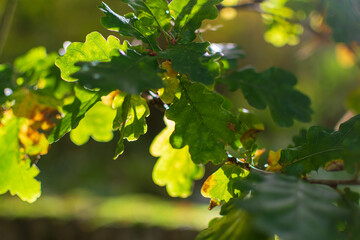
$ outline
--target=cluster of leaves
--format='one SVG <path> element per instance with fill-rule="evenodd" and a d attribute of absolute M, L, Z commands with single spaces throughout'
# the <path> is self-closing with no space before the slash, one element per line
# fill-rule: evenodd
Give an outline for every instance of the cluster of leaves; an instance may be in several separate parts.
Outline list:
<path fill-rule="evenodd" d="M 258 110 L 268 107 L 275 123 L 283 127 L 292 126 L 295 120 L 309 122 L 312 112 L 309 98 L 294 88 L 297 81 L 293 74 L 278 68 L 272 68 L 259 72 L 252 68 L 237 69 L 237 59 L 244 57 L 241 49 L 233 44 L 213 44 L 198 40 L 196 33 L 203 20 L 216 18 L 221 0 L 174 0 L 169 3 L 165 0 L 124 0 L 134 11 L 123 16 L 116 13 L 104 3 L 100 8 L 104 15 L 101 21 L 105 27 L 123 36 L 132 37 L 142 41 L 144 45 L 134 46 L 113 36 L 106 39 L 98 32 L 88 34 L 84 43 L 76 42 L 70 45 L 63 56 L 47 54 L 43 48 L 35 49 L 15 61 L 14 65 L 0 65 L 1 86 L 4 91 L 0 96 L 2 107 L 0 138 L 2 145 L 0 168 L 0 193 L 9 192 L 30 203 L 40 196 L 40 184 L 35 178 L 38 172 L 34 162 L 43 154 L 47 153 L 48 145 L 57 141 L 69 132 L 72 141 L 79 145 L 86 143 L 90 137 L 97 141 L 111 141 L 114 131 L 120 131 L 120 136 L 114 159 L 124 152 L 124 140 L 134 141 L 147 132 L 146 118 L 150 113 L 148 101 L 156 100 L 164 110 L 166 127 L 154 140 L 150 148 L 151 155 L 159 158 L 153 170 L 154 183 L 166 187 L 171 196 L 187 197 L 191 194 L 193 181 L 202 178 L 205 164 L 209 162 L 221 166 L 205 181 L 201 194 L 211 199 L 210 208 L 224 203 L 221 212 L 223 216 L 210 222 L 209 228 L 200 233 L 197 239 L 271 239 L 276 235 L 283 239 L 356 239 L 359 233 L 356 226 L 360 220 L 359 195 L 348 188 L 337 188 L 342 184 L 358 184 L 359 156 L 360 116 L 356 116 L 341 125 L 338 131 L 332 131 L 319 127 L 313 127 L 294 138 L 294 144 L 285 149 L 269 153 L 268 164 L 259 163 L 259 157 L 264 151 L 258 148 L 256 141 L 259 133 L 264 130 L 264 125 L 247 109 L 234 109 L 230 101 L 215 91 L 217 84 L 224 84 L 231 91 L 240 90 L 250 105 Z M 329 15 L 327 23 L 334 28 L 333 35 L 335 40 L 347 43 L 358 40 L 357 34 L 339 34 L 340 29 L 354 19 L 360 18 L 356 1 L 349 0 L 345 5 L 349 14 L 341 17 L 335 8 L 328 6 Z M 309 173 L 321 169 L 333 170 L 334 166 L 355 175 L 352 180 L 322 180 L 309 178 Z"/>

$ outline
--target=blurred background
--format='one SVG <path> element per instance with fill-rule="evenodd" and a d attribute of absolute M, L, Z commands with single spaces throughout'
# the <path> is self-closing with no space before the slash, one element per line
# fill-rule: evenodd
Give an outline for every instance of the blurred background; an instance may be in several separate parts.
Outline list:
<path fill-rule="evenodd" d="M 162 113 L 153 108 L 148 119 L 148 133 L 135 142 L 126 144 L 124 154 L 116 161 L 111 160 L 115 151 L 117 134 L 110 143 L 99 143 L 92 140 L 82 146 L 77 146 L 72 143 L 67 135 L 51 147 L 48 154 L 42 157 L 37 164 L 41 172 L 38 178 L 42 183 L 42 197 L 33 204 L 22 202 L 16 197 L 0 196 L 0 233 L 4 239 L 193 239 L 197 232 L 206 227 L 209 220 L 218 215 L 218 209 L 207 211 L 208 200 L 202 197 L 200 193 L 201 185 L 209 174 L 215 170 L 215 166 L 206 166 L 205 178 L 195 183 L 193 195 L 187 199 L 169 198 L 165 188 L 154 184 L 152 180 L 152 169 L 157 159 L 149 155 L 149 147 L 153 138 L 159 133 L 164 126 Z M 252 11 L 223 8 L 217 19 L 205 22 L 202 27 L 204 40 L 215 43 L 230 42 L 239 44 L 247 55 L 239 63 L 239 67 L 254 65 L 260 72 L 271 66 L 284 68 L 294 73 L 298 78 L 297 88 L 310 97 L 312 101 L 313 117 L 310 123 L 296 123 L 292 128 L 280 128 L 274 124 L 268 110 L 262 111 L 255 110 L 247 104 L 240 92 L 231 93 L 221 86 L 217 90 L 231 99 L 235 108 L 247 108 L 254 111 L 265 124 L 265 131 L 260 135 L 259 146 L 266 149 L 277 150 L 291 143 L 292 136 L 298 133 L 300 129 L 315 125 L 320 125 L 332 129 L 346 112 L 345 100 L 351 91 L 359 86 L 359 71 L 355 64 L 354 56 L 343 46 L 305 29 L 299 40 L 282 44 L 265 40 L 264 33 L 268 30 L 260 14 Z M 103 28 L 100 23 L 101 12 L 98 8 L 102 1 L 66 0 L 19 0 L 15 12 L 12 25 L 0 59 L 0 63 L 12 62 L 16 58 L 34 47 L 45 46 L 49 52 L 58 52 L 65 41 L 73 41 L 83 42 L 87 34 L 95 30 L 106 36 L 112 33 Z M 119 0 L 107 0 L 106 3 L 121 15 L 131 10 Z M 0 0 L 0 14 L 3 14 L 7 0 Z M 320 24 L 322 20 L 313 15 L 313 25 Z"/>

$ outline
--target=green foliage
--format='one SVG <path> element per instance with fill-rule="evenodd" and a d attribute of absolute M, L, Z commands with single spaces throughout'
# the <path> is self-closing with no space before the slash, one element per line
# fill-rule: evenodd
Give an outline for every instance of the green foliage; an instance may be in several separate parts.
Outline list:
<path fill-rule="evenodd" d="M 5 194 L 8 190 L 13 195 L 17 195 L 24 201 L 33 202 L 40 196 L 41 190 L 41 184 L 34 178 L 38 175 L 39 171 L 36 166 L 30 166 L 30 160 L 24 154 L 19 153 L 19 147 L 18 136 L 20 120 L 15 117 L 6 121 L 0 130 L 0 194 Z"/>
<path fill-rule="evenodd" d="M 249 68 L 234 72 L 226 78 L 223 79 L 219 82 L 226 84 L 231 91 L 241 89 L 249 104 L 259 109 L 264 109 L 268 104 L 273 120 L 280 126 L 291 126 L 293 123 L 293 119 L 305 122 L 310 121 L 310 116 L 312 112 L 310 108 L 310 101 L 308 97 L 293 88 L 297 81 L 295 76 L 288 72 L 278 68 L 270 68 L 261 73 L 257 73 L 253 68 Z"/>
<path fill-rule="evenodd" d="M 168 194 L 173 197 L 188 197 L 192 192 L 193 180 L 197 180 L 202 178 L 204 174 L 204 167 L 193 163 L 187 146 L 181 149 L 176 149 L 172 147 L 169 141 L 170 136 L 174 130 L 174 122 L 165 119 L 166 127 L 154 140 L 150 148 L 150 153 L 155 157 L 159 157 L 153 171 L 153 179 L 156 184 L 160 186 L 166 186 Z"/>
<path fill-rule="evenodd" d="M 119 40 L 111 35 L 107 40 L 98 32 L 92 32 L 86 36 L 86 40 L 84 43 L 76 42 L 70 44 L 66 51 L 65 55 L 58 58 L 55 63 L 61 71 L 61 76 L 64 80 L 69 81 L 76 81 L 76 78 L 72 77 L 71 75 L 79 70 L 79 67 L 74 65 L 76 62 L 83 61 L 110 61 L 112 56 L 115 51 L 113 52 L 114 49 L 125 51 L 127 50 L 127 41 L 122 46 Z"/>
<path fill-rule="evenodd" d="M 130 141 L 134 141 L 138 139 L 142 135 L 146 133 L 147 131 L 146 117 L 151 113 L 145 100 L 139 96 L 133 95 L 124 94 L 120 93 L 119 95 L 115 97 L 113 104 L 113 108 L 117 109 L 116 115 L 113 121 L 113 128 L 115 129 L 119 128 L 120 133 L 120 137 L 114 158 L 116 158 L 123 153 L 124 149 L 123 140 L 124 138 Z"/>
<path fill-rule="evenodd" d="M 48 52 L 42 47 L 36 48 L 15 60 L 14 64 L 0 64 L 0 101 L 2 105 L 0 119 L 0 193 L 9 192 L 31 203 L 40 196 L 40 184 L 35 178 L 39 171 L 30 159 L 38 159 L 48 151 L 48 145 L 57 141 L 69 132 L 73 142 L 80 145 L 86 143 L 90 137 L 98 141 L 110 141 L 114 131 L 119 131 L 120 135 L 114 159 L 124 152 L 124 140 L 134 141 L 147 132 L 146 118 L 150 115 L 150 103 L 165 112 L 167 126 L 154 140 L 150 148 L 151 155 L 159 158 L 153 170 L 153 179 L 155 183 L 166 188 L 170 196 L 187 197 L 192 193 L 193 182 L 204 176 L 204 164 L 210 162 L 220 166 L 205 182 L 202 188 L 203 196 L 210 198 L 210 208 L 223 203 L 221 213 L 224 217 L 212 220 L 208 228 L 200 233 L 197 239 L 271 239 L 279 237 L 285 240 L 310 239 L 357 239 L 359 235 L 358 225 L 360 221 L 359 196 L 355 188 L 344 188 L 340 185 L 359 185 L 360 114 L 341 124 L 337 132 L 314 126 L 294 137 L 294 144 L 282 150 L 270 151 L 267 164 L 259 157 L 265 150 L 258 148 L 258 134 L 264 130 L 264 124 L 252 113 L 245 109 L 234 110 L 230 101 L 217 92 L 224 90 L 217 83 L 225 84 L 231 91 L 240 90 L 250 105 L 258 109 L 264 109 L 268 106 L 274 122 L 283 127 L 291 127 L 295 120 L 309 123 L 312 112 L 309 98 L 294 88 L 297 81 L 293 74 L 279 68 L 272 67 L 262 72 L 257 72 L 252 68 L 238 69 L 238 60 L 244 56 L 242 49 L 234 44 L 215 44 L 204 41 L 197 30 L 205 19 L 215 19 L 222 0 L 174 0 L 169 3 L 165 0 L 122 0 L 134 11 L 123 16 L 116 13 L 103 3 L 100 9 L 105 15 L 101 21 L 105 27 L 127 37 L 134 37 L 146 46 L 134 46 L 113 36 L 106 39 L 98 32 L 89 33 L 84 43 L 72 43 L 63 56 Z M 310 16 L 309 22 L 313 31 L 330 36 L 327 25 L 331 27 L 334 40 L 345 43 L 355 55 L 359 29 L 359 4 L 354 0 L 339 2 L 314 1 L 297 3 L 284 0 L 267 0 L 260 5 L 259 1 L 247 3 L 255 10 L 260 10 L 269 30 L 264 37 L 275 45 L 296 44 L 302 31 L 300 20 Z M 354 175 L 352 179 L 318 179 L 314 173 L 320 169 L 332 172 L 332 163 L 338 164 L 337 169 Z M 350 96 L 348 106 L 357 111 L 357 90 Z M 319 17 L 321 26 L 315 30 L 311 25 L 314 15 Z"/>
<path fill-rule="evenodd" d="M 177 40 L 182 43 L 192 42 L 196 38 L 195 31 L 196 29 L 200 28 L 202 21 L 206 19 L 216 19 L 218 12 L 215 5 L 221 3 L 221 0 L 173 0 L 169 5 L 170 10 L 172 15 L 174 19 L 175 25 L 172 32 Z"/>
<path fill-rule="evenodd" d="M 98 62 L 81 62 L 76 64 L 82 68 L 78 72 L 72 75 L 75 78 L 79 79 L 80 84 L 84 85 L 88 88 L 92 89 L 99 88 L 105 91 L 113 91 L 117 89 L 133 94 L 138 94 L 147 89 L 163 87 L 162 79 L 157 74 L 161 71 L 158 67 L 157 60 L 155 57 L 140 54 L 133 50 L 129 49 L 127 53 L 115 51 L 114 52 L 110 62 L 106 63 Z"/>
<path fill-rule="evenodd" d="M 99 142 L 106 142 L 110 141 L 113 137 L 113 125 L 112 123 L 116 113 L 117 112 L 110 107 L 105 105 L 101 102 L 97 102 L 88 112 L 87 110 L 85 117 L 80 121 L 78 126 L 70 132 L 70 137 L 72 142 L 78 145 L 82 145 L 86 143 L 91 136 L 95 140 Z"/>
<path fill-rule="evenodd" d="M 210 57 L 204 56 L 210 44 L 206 42 L 201 43 L 176 44 L 175 46 L 171 46 L 162 54 L 159 56 L 167 59 L 171 59 L 172 63 L 172 68 L 176 71 L 183 74 L 188 74 L 192 81 L 201 82 L 205 84 L 213 84 L 215 80 L 220 74 L 219 64 L 215 60 L 216 57 Z"/>
<path fill-rule="evenodd" d="M 65 116 L 58 122 L 53 130 L 50 135 L 48 139 L 50 143 L 56 142 L 68 132 L 77 127 L 80 121 L 80 120 L 84 118 L 85 114 L 94 104 L 100 100 L 101 94 L 100 92 L 91 92 L 87 90 L 76 87 L 75 90 L 75 96 L 74 102 L 64 107 L 64 111 L 66 111 Z"/>
<path fill-rule="evenodd" d="M 235 200 L 230 203 L 230 207 L 243 209 L 254 217 L 254 222 L 257 228 L 270 234 L 276 234 L 282 239 L 296 240 L 305 239 L 339 239 L 336 233 L 337 231 L 336 223 L 341 221 L 346 213 L 339 209 L 332 203 L 340 198 L 337 192 L 329 187 L 314 185 L 305 182 L 294 177 L 275 175 L 265 176 L 261 183 L 255 185 L 252 198 L 245 200 Z"/>
<path fill-rule="evenodd" d="M 227 126 L 230 124 L 235 124 L 235 118 L 229 110 L 225 108 L 223 97 L 209 90 L 203 85 L 182 80 L 181 83 L 181 95 L 180 99 L 174 101 L 174 103 L 166 113 L 166 117 L 171 120 L 175 121 L 175 130 L 170 138 L 170 142 L 173 147 L 179 149 L 188 144 L 189 150 L 193 161 L 198 164 L 205 164 L 210 161 L 218 164 L 227 158 L 226 152 L 223 147 L 234 139 L 234 131 Z"/>
<path fill-rule="evenodd" d="M 225 164 L 215 172 L 207 179 L 203 185 L 202 190 L 202 194 L 204 197 L 211 198 L 212 201 L 220 205 L 223 202 L 228 202 L 232 198 L 238 196 L 242 194 L 239 190 L 234 187 L 237 183 L 242 181 L 248 174 L 249 172 L 243 169 L 235 164 Z"/>

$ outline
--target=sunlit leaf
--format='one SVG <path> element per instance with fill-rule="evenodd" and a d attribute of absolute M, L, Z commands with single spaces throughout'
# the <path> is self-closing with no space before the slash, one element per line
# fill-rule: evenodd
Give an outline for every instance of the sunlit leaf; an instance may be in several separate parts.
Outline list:
<path fill-rule="evenodd" d="M 167 31 L 170 29 L 171 25 L 171 17 L 167 1 L 165 0 L 150 0 L 152 1 L 144 0 L 121 0 L 124 2 L 128 4 L 134 11 L 138 16 L 142 15 L 153 18 L 157 25 L 158 25 L 163 29 Z"/>
<path fill-rule="evenodd" d="M 144 19 L 136 17 L 134 13 L 129 13 L 124 16 L 122 16 L 114 12 L 109 6 L 102 2 L 103 5 L 99 8 L 105 15 L 101 20 L 102 25 L 110 30 L 119 32 L 122 35 L 127 36 L 134 37 L 143 41 L 148 44 L 154 49 L 158 49 L 156 39 L 160 34 L 157 28 L 153 25 L 147 23 L 148 19 L 145 15 Z"/>
<path fill-rule="evenodd" d="M 204 19 L 215 19 L 218 14 L 218 9 L 214 6 L 218 4 L 223 0 L 173 0 L 169 5 L 170 11 L 175 20 L 175 24 L 174 28 L 172 32 L 179 41 L 184 43 L 193 41 L 196 37 L 195 32 L 196 29 L 200 28 L 201 24 Z"/>
<path fill-rule="evenodd" d="M 8 190 L 12 195 L 16 195 L 24 201 L 33 202 L 41 195 L 41 184 L 34 178 L 38 175 L 39 171 L 35 165 L 30 165 L 31 161 L 24 156 L 23 157 L 19 151 L 18 133 L 19 131 L 19 121 L 15 116 L 5 123 L 5 125 L 1 127 L 0 132 L 0 194 L 5 194 Z"/>
<path fill-rule="evenodd" d="M 78 62 L 76 65 L 81 67 L 79 71 L 72 75 L 73 77 L 78 78 L 80 83 L 90 89 L 99 88 L 104 91 L 113 91 L 118 89 L 131 94 L 138 94 L 147 89 L 155 89 L 163 87 L 163 83 L 159 74 L 161 70 L 158 65 L 157 58 L 146 55 L 142 55 L 133 50 L 128 49 L 127 53 L 123 52 L 117 52 L 115 56 L 112 57 L 110 62 Z"/>
<path fill-rule="evenodd" d="M 232 141 L 234 137 L 234 130 L 228 127 L 229 124 L 235 124 L 235 119 L 229 110 L 224 108 L 224 98 L 217 94 L 206 89 L 204 85 L 197 83 L 192 83 L 185 81 L 181 81 L 181 98 L 175 102 L 166 113 L 166 117 L 171 120 L 175 121 L 175 130 L 170 139 L 170 142 L 174 148 L 180 149 L 189 144 L 189 150 L 193 161 L 198 164 L 202 163 L 204 164 L 210 161 L 218 164 L 227 158 L 224 148 L 226 144 Z"/>
<path fill-rule="evenodd" d="M 168 104 L 172 103 L 175 97 L 176 92 L 178 92 L 179 86 L 179 80 L 177 76 L 179 74 L 171 68 L 172 64 L 170 61 L 166 61 L 162 63 L 162 69 L 166 70 L 166 72 L 162 74 L 162 78 L 165 84 L 165 87 L 158 90 L 159 95 L 161 100 L 164 102 Z"/>
<path fill-rule="evenodd" d="M 76 97 L 74 101 L 70 104 L 64 107 L 64 111 L 66 111 L 65 116 L 61 119 L 59 121 L 49 136 L 49 144 L 57 141 L 72 129 L 76 128 L 79 124 L 80 120 L 84 118 L 85 114 L 96 102 L 100 101 L 102 93 L 98 92 L 93 92 L 83 89 L 79 87 L 75 87 L 75 93 Z"/>
<path fill-rule="evenodd" d="M 102 142 L 106 142 L 110 141 L 113 137 L 113 120 L 116 114 L 116 111 L 110 107 L 105 105 L 101 102 L 97 102 L 90 110 L 86 112 L 85 117 L 80 121 L 78 126 L 70 132 L 70 138 L 72 142 L 78 145 L 82 145 L 86 143 L 91 136 L 95 141 Z"/>
<path fill-rule="evenodd" d="M 153 169 L 153 179 L 156 184 L 160 186 L 165 186 L 170 196 L 175 197 L 187 197 L 191 195 L 192 191 L 193 181 L 202 178 L 205 169 L 202 166 L 196 165 L 192 162 L 190 154 L 189 155 L 188 145 L 181 149 L 174 149 L 171 145 L 169 141 L 170 136 L 174 130 L 175 125 L 172 121 L 165 119 L 165 122 L 167 126 L 153 141 L 150 147 L 150 153 L 155 157 L 159 157 Z"/>
<path fill-rule="evenodd" d="M 74 42 L 70 44 L 66 51 L 65 55 L 61 56 L 56 60 L 55 64 L 60 68 L 61 72 L 61 76 L 64 80 L 69 81 L 76 81 L 77 79 L 71 76 L 73 73 L 77 72 L 80 68 L 74 64 L 80 61 L 85 61 L 89 62 L 94 61 L 101 61 L 106 62 L 111 60 L 112 55 L 114 49 L 126 51 L 127 47 L 127 42 L 124 42 L 122 46 L 120 43 L 120 40 L 113 36 L 109 36 L 107 40 L 98 32 L 92 32 L 86 36 L 86 39 L 84 43 L 78 42 Z"/>
<path fill-rule="evenodd" d="M 232 197 L 240 196 L 241 192 L 233 186 L 236 182 L 240 181 L 247 176 L 249 172 L 235 164 L 229 164 L 225 164 L 215 172 L 207 178 L 202 187 L 201 192 L 204 197 L 209 198 L 213 201 L 219 204 L 223 202 L 228 202 Z"/>
<path fill-rule="evenodd" d="M 118 128 L 120 132 L 120 137 L 114 158 L 117 158 L 124 150 L 123 139 L 127 139 L 129 141 L 134 141 L 147 132 L 147 128 L 146 117 L 148 117 L 150 113 L 146 100 L 136 95 L 131 95 L 123 93 L 118 94 L 114 99 L 113 108 L 117 109 L 116 115 L 113 121 L 113 128 L 116 129 Z"/>

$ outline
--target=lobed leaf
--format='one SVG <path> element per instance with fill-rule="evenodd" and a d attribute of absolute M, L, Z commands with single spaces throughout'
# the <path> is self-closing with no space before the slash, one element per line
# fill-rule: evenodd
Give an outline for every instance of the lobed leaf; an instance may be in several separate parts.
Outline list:
<path fill-rule="evenodd" d="M 192 160 L 197 164 L 204 164 L 210 161 L 217 164 L 228 158 L 224 149 L 225 145 L 233 140 L 235 135 L 234 130 L 227 126 L 235 124 L 235 118 L 229 110 L 224 108 L 225 101 L 223 97 L 207 89 L 204 85 L 197 83 L 191 83 L 187 81 L 181 81 L 181 95 L 180 99 L 176 100 L 169 110 L 166 111 L 166 117 L 171 120 L 175 121 L 175 130 L 170 139 L 171 145 L 175 148 L 180 149 L 188 145 Z"/>
<path fill-rule="evenodd" d="M 224 79 L 219 80 L 219 82 L 226 84 L 231 91 L 241 89 L 249 104 L 259 109 L 263 109 L 268 105 L 272 117 L 279 126 L 287 127 L 293 125 L 293 120 L 296 119 L 303 122 L 307 122 L 311 120 L 310 98 L 293 88 L 297 81 L 295 76 L 288 72 L 278 68 L 270 68 L 261 73 L 257 73 L 252 67 L 234 72 Z"/>
<path fill-rule="evenodd" d="M 158 49 L 156 39 L 159 35 L 158 29 L 151 24 L 147 24 L 148 18 L 139 18 L 132 13 L 125 14 L 127 16 L 122 16 L 114 12 L 109 6 L 102 2 L 103 5 L 99 8 L 106 15 L 101 18 L 101 22 L 104 27 L 112 31 L 118 31 L 121 35 L 125 36 L 134 37 L 147 43 L 154 49 Z M 133 7 L 135 2 L 131 0 Z M 151 0 L 147 2 L 152 2 Z"/>
<path fill-rule="evenodd" d="M 257 228 L 265 232 L 278 235 L 281 239 L 288 240 L 301 240 L 306 239 L 310 240 L 327 239 L 339 239 L 337 235 L 337 223 L 345 217 L 344 212 L 333 204 L 339 197 L 338 193 L 334 190 L 327 186 L 310 184 L 291 176 L 273 174 L 265 176 L 264 181 L 255 185 L 252 198 L 246 201 L 235 200 L 233 203 L 233 210 L 239 207 L 254 215 Z"/>
<path fill-rule="evenodd" d="M 128 4 L 134 11 L 138 16 L 142 14 L 152 18 L 153 18 L 157 25 L 158 25 L 163 29 L 167 31 L 171 28 L 171 17 L 167 1 L 165 0 L 122 0 L 123 2 Z"/>
<path fill-rule="evenodd" d="M 114 158 L 115 160 L 124 150 L 123 139 L 127 139 L 129 141 L 134 141 L 147 132 L 147 128 L 146 117 L 148 117 L 150 113 L 146 100 L 136 95 L 132 95 L 121 93 L 115 97 L 114 101 L 113 106 L 116 110 L 116 115 L 113 121 L 113 128 L 115 129 L 119 128 L 120 132 L 120 137 Z"/>
<path fill-rule="evenodd" d="M 85 116 L 79 123 L 77 127 L 70 132 L 70 138 L 72 142 L 78 145 L 82 145 L 86 143 L 91 136 L 95 141 L 102 142 L 107 142 L 113 139 L 113 120 L 117 112 L 109 106 L 104 105 L 102 102 L 97 102 L 93 107 L 86 112 Z"/>
<path fill-rule="evenodd" d="M 242 194 L 239 190 L 234 188 L 235 184 L 243 179 L 247 176 L 249 172 L 235 164 L 225 164 L 211 175 L 207 179 L 204 183 L 201 190 L 201 194 L 205 197 L 210 199 L 219 205 L 223 202 L 228 202 L 232 198 L 238 196 Z"/>
<path fill-rule="evenodd" d="M 110 62 L 80 62 L 75 65 L 80 66 L 80 70 L 71 76 L 79 79 L 79 83 L 90 89 L 99 88 L 104 91 L 113 91 L 118 89 L 131 94 L 138 94 L 147 89 L 155 89 L 163 87 L 163 82 L 158 74 L 161 70 L 158 65 L 157 58 L 146 55 L 142 55 L 133 50 L 129 49 L 127 53 L 123 52 L 119 53 L 112 57 Z"/>
<path fill-rule="evenodd" d="M 330 132 L 318 126 L 311 127 L 306 134 L 306 142 L 301 136 L 301 139 L 297 140 L 296 147 L 292 147 L 282 150 L 281 154 L 281 158 L 279 162 L 285 169 L 285 172 L 296 175 L 300 174 L 304 174 L 324 166 L 326 163 L 336 159 L 344 158 L 346 171 L 353 172 L 357 163 L 356 154 L 357 150 L 349 146 L 353 143 L 356 144 L 358 135 L 357 135 L 359 120 L 360 122 L 360 115 L 357 115 L 340 125 L 339 131 Z"/>
<path fill-rule="evenodd" d="M 53 143 L 57 141 L 62 137 L 68 132 L 77 127 L 80 121 L 80 120 L 84 118 L 85 114 L 96 102 L 100 101 L 102 94 L 101 92 L 93 92 L 83 89 L 79 87 L 75 87 L 75 99 L 72 103 L 68 105 L 63 108 L 66 112 L 65 116 L 61 119 L 59 121 L 54 128 L 50 134 L 48 138 L 49 143 Z"/>
<path fill-rule="evenodd" d="M 179 42 L 184 43 L 191 42 L 196 38 L 195 31 L 196 29 L 200 28 L 202 21 L 206 19 L 215 19 L 218 14 L 218 9 L 214 6 L 222 2 L 222 0 L 174 0 L 169 4 L 170 12 L 174 19 L 175 25 L 172 32 Z"/>
<path fill-rule="evenodd" d="M 184 198 L 190 196 L 192 192 L 193 180 L 201 179 L 204 174 L 204 170 L 203 166 L 197 165 L 192 162 L 188 147 L 188 145 L 181 149 L 176 149 L 172 147 L 169 141 L 170 136 L 174 130 L 175 123 L 165 118 L 166 128 L 157 135 L 150 146 L 150 153 L 155 157 L 159 157 L 154 167 L 152 176 L 155 183 L 160 186 L 165 186 L 169 195 L 173 197 L 182 197 Z"/>
<path fill-rule="evenodd" d="M 253 219 L 252 220 L 251 216 L 240 210 L 236 210 L 228 213 L 222 218 L 216 218 L 210 221 L 208 228 L 200 232 L 196 239 L 197 240 L 237 240 L 241 239 L 248 240 L 265 240 L 270 239 L 266 235 L 256 230 L 251 224 Z"/>
<path fill-rule="evenodd" d="M 213 84 L 215 80 L 220 74 L 220 67 L 213 57 L 204 56 L 207 51 L 207 48 L 210 46 L 208 42 L 199 43 L 178 44 L 174 46 L 170 46 L 165 52 L 159 54 L 160 57 L 168 59 L 171 59 L 171 65 L 174 70 L 180 73 L 189 75 L 191 80 L 197 82 L 201 82 L 205 84 Z"/>
<path fill-rule="evenodd" d="M 19 130 L 19 121 L 16 117 L 12 117 L 1 127 L 0 132 L 0 194 L 3 194 L 10 190 L 10 194 L 19 196 L 19 198 L 30 203 L 34 202 L 41 195 L 41 184 L 35 178 L 39 172 L 38 168 L 34 165 L 31 165 L 31 161 L 20 153 L 18 136 Z"/>
<path fill-rule="evenodd" d="M 55 63 L 61 71 L 61 76 L 64 80 L 69 81 L 74 81 L 78 80 L 71 75 L 78 71 L 80 68 L 74 64 L 80 61 L 85 61 L 89 62 L 94 61 L 110 61 L 113 54 L 114 49 L 125 51 L 127 50 L 127 41 L 122 45 L 120 44 L 120 40 L 113 36 L 109 36 L 107 40 L 98 32 L 92 32 L 86 36 L 86 39 L 84 43 L 76 42 L 70 44 L 66 51 L 65 55 L 61 56 L 56 59 Z"/>

